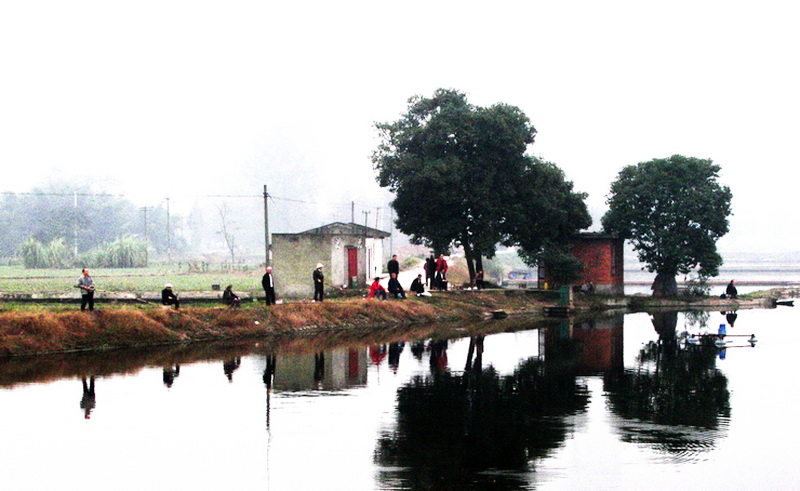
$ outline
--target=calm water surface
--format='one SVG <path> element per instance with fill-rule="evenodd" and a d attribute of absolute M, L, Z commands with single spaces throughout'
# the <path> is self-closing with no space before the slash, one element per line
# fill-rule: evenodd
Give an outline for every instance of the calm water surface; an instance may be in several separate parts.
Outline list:
<path fill-rule="evenodd" d="M 704 314 L 632 314 L 585 323 L 556 325 L 478 337 L 443 340 L 403 340 L 371 346 L 352 344 L 305 352 L 295 342 L 291 349 L 227 348 L 198 355 L 172 352 L 5 361 L 1 363 L 0 475 L 3 489 L 262 489 L 266 490 L 481 489 L 787 489 L 799 487 L 800 431 L 793 415 L 800 404 L 793 344 L 800 314 L 792 308 L 738 311 L 736 318 L 717 312 Z M 758 343 L 752 348 L 745 337 L 729 337 L 729 348 L 688 346 L 680 340 L 680 332 L 714 333 L 725 323 L 728 334 L 757 335 Z"/>

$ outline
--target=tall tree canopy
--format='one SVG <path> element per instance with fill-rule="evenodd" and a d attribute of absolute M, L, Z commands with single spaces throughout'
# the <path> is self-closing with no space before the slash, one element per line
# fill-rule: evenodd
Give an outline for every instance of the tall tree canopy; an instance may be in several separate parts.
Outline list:
<path fill-rule="evenodd" d="M 716 276 L 723 261 L 716 248 L 716 241 L 728 232 L 732 194 L 729 188 L 718 183 L 719 167 L 710 160 L 674 155 L 667 159 L 657 159 L 625 167 L 612 184 L 608 200 L 609 210 L 602 219 L 604 229 L 631 241 L 641 262 L 646 263 L 649 271 L 658 273 L 653 287 L 654 295 L 672 295 L 676 293 L 675 276 L 696 270 L 701 276 Z"/>
<path fill-rule="evenodd" d="M 536 131 L 528 118 L 519 108 L 505 104 L 496 104 L 487 108 L 469 104 L 464 94 L 454 90 L 438 89 L 431 98 L 414 97 L 409 100 L 407 112 L 399 121 L 375 124 L 382 139 L 372 158 L 380 185 L 388 188 L 396 194 L 393 204 L 398 229 L 410 236 L 413 242 L 428 245 L 439 251 L 445 251 L 452 245 L 463 246 L 471 278 L 482 257 L 493 257 L 497 244 L 518 245 L 528 253 L 525 258 L 534 259 L 543 248 L 561 246 L 569 236 L 592 223 L 583 200 L 586 195 L 573 192 L 572 185 L 555 165 L 526 155 L 527 147 L 533 143 Z"/>

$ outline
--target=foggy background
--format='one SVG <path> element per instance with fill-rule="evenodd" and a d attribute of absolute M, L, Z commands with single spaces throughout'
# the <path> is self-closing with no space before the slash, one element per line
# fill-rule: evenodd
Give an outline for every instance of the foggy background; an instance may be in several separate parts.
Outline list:
<path fill-rule="evenodd" d="M 411 95 L 429 96 L 439 87 L 464 91 L 472 104 L 487 106 L 501 102 L 517 106 L 529 116 L 539 133 L 529 152 L 559 165 L 578 191 L 590 193 L 587 202 L 597 229 L 611 182 L 624 166 L 677 154 L 711 159 L 722 168 L 720 181 L 734 192 L 731 232 L 718 243 L 725 259 L 741 254 L 793 253 L 798 250 L 793 177 L 799 154 L 793 140 L 800 130 L 800 76 L 794 54 L 800 35 L 794 26 L 799 6 L 785 1 L 740 2 L 684 1 L 656 4 L 631 1 L 591 2 L 384 2 L 234 2 L 144 1 L 133 4 L 79 0 L 67 3 L 45 0 L 0 4 L 0 127 L 1 197 L 69 184 L 129 200 L 145 226 L 143 208 L 170 210 L 175 234 L 196 252 L 224 251 L 218 210 L 225 206 L 242 255 L 263 256 L 263 185 L 269 190 L 270 233 L 297 232 L 331 222 L 351 220 L 351 203 L 355 203 L 354 222 L 388 230 L 391 195 L 377 186 L 369 157 L 378 144 L 374 122 L 399 120 Z"/>

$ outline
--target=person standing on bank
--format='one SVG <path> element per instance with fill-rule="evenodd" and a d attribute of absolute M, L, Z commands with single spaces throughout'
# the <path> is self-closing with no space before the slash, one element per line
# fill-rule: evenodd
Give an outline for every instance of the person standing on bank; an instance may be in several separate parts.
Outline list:
<path fill-rule="evenodd" d="M 313 273 L 314 289 L 314 301 L 322 302 L 324 295 L 324 275 L 322 271 L 323 266 L 321 263 L 317 263 L 317 266 Z"/>
<path fill-rule="evenodd" d="M 484 279 L 484 275 L 482 270 L 478 270 L 475 275 L 475 284 L 476 288 L 480 290 L 485 288 Z"/>
<path fill-rule="evenodd" d="M 272 267 L 267 267 L 265 273 L 262 278 L 262 286 L 265 292 L 266 302 L 266 306 L 274 305 L 276 302 L 274 286 L 274 280 L 272 274 Z"/>
<path fill-rule="evenodd" d="M 391 260 L 388 261 L 387 268 L 388 272 L 390 276 L 390 278 L 392 274 L 399 275 L 399 263 L 397 260 L 397 254 L 393 255 Z"/>
<path fill-rule="evenodd" d="M 435 279 L 439 290 L 443 291 L 447 289 L 446 282 L 446 273 L 448 269 L 448 265 L 443 253 L 439 258 L 436 262 L 436 277 Z"/>
<path fill-rule="evenodd" d="M 86 311 L 87 304 L 89 311 L 94 311 L 94 302 L 93 297 L 95 289 L 92 276 L 91 278 L 88 268 L 83 268 L 81 277 L 79 277 L 77 286 L 81 291 L 81 311 Z"/>
<path fill-rule="evenodd" d="M 424 267 L 426 278 L 425 277 L 426 285 L 431 289 L 435 288 L 436 261 L 432 253 L 426 261 Z"/>
<path fill-rule="evenodd" d="M 179 300 L 177 295 L 172 289 L 172 283 L 166 283 L 164 288 L 162 291 L 162 305 L 167 306 L 174 305 L 175 310 L 179 310 Z"/>

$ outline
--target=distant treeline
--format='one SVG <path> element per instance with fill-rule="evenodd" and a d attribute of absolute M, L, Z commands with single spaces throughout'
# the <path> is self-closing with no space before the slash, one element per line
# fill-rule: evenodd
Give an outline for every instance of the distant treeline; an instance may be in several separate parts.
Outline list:
<path fill-rule="evenodd" d="M 171 217 L 169 228 L 166 208 L 161 206 L 142 208 L 123 198 L 109 194 L 95 192 L 85 187 L 73 185 L 64 185 L 37 189 L 22 194 L 3 193 L 0 198 L 0 257 L 17 258 L 28 267 L 73 267 L 79 265 L 111 267 L 134 267 L 147 265 L 148 250 L 161 255 L 169 249 L 176 254 L 187 251 L 186 241 L 174 233 L 180 221 L 178 217 Z"/>

